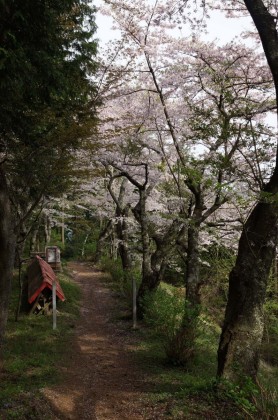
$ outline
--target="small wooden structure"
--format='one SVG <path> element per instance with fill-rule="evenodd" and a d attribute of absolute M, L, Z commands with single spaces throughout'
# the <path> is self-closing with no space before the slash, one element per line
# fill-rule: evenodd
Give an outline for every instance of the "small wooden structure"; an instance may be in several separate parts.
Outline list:
<path fill-rule="evenodd" d="M 51 266 L 54 271 L 60 271 L 62 270 L 61 261 L 61 255 L 60 257 L 61 252 L 59 247 L 57 246 L 46 246 L 44 252 L 36 251 L 32 251 L 30 254 L 31 259 L 37 255 L 41 257 L 43 259 Z"/>
<path fill-rule="evenodd" d="M 61 270 L 61 266 L 60 251 L 59 247 L 55 246 L 47 246 L 45 249 L 45 259 L 48 264 L 52 267 L 54 271 L 59 271 Z"/>
<path fill-rule="evenodd" d="M 52 302 L 52 288 L 54 281 L 56 284 L 56 296 L 62 301 L 66 300 L 62 289 L 51 266 L 39 256 L 37 254 L 32 260 L 30 264 L 27 269 L 28 297 L 28 302 L 32 307 L 30 313 L 49 313 Z"/>

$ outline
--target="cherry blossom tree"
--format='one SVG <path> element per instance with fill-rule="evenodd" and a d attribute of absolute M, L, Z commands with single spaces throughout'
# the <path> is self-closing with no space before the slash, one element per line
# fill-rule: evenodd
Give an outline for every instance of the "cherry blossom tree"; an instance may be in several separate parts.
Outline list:
<path fill-rule="evenodd" d="M 262 188 L 268 176 L 265 163 L 269 156 L 261 154 L 267 143 L 270 153 L 273 149 L 271 142 L 271 133 L 263 123 L 263 115 L 274 108 L 273 94 L 270 75 L 260 56 L 240 45 L 233 44 L 220 48 L 198 42 L 175 38 L 172 33 L 173 26 L 166 17 L 174 14 L 167 2 L 156 2 L 150 4 L 125 1 L 123 7 L 123 2 L 107 1 L 110 6 L 110 11 L 122 33 L 124 44 L 120 44 L 119 55 L 122 61 L 121 70 L 121 78 L 115 77 L 116 71 L 112 72 L 110 80 L 118 80 L 116 91 L 111 93 L 134 98 L 129 103 L 135 104 L 134 95 L 145 94 L 146 104 L 141 113 L 148 111 L 148 130 L 154 134 L 148 138 L 148 142 L 155 140 L 156 148 L 159 148 L 176 185 L 178 196 L 184 201 L 183 212 L 185 223 L 178 240 L 186 254 L 186 296 L 195 308 L 200 303 L 199 248 L 201 226 L 210 221 L 210 217 L 235 195 L 236 182 L 240 179 L 244 185 L 248 179 L 256 193 Z M 189 325 L 186 318 L 183 324 L 184 334 Z"/>
<path fill-rule="evenodd" d="M 133 129 L 129 139 L 129 150 L 137 153 L 141 169 L 145 168 L 145 177 L 129 171 L 123 165 L 128 154 L 124 153 L 115 166 L 118 177 L 125 176 L 140 191 L 147 191 L 146 170 L 151 169 L 151 164 L 142 159 L 143 144 L 146 150 L 156 150 L 167 173 L 172 179 L 179 208 L 176 213 L 183 220 L 176 241 L 186 258 L 187 268 L 185 278 L 187 299 L 191 301 L 194 307 L 200 303 L 199 249 L 203 228 L 213 223 L 220 225 L 225 218 L 221 212 L 222 205 L 239 207 L 235 200 L 249 197 L 249 211 L 241 211 L 240 221 L 243 226 L 236 264 L 230 275 L 229 297 L 218 354 L 218 375 L 237 380 L 243 373 L 255 377 L 258 367 L 259 351 L 263 330 L 263 305 L 268 276 L 277 241 L 277 212 L 275 200 L 277 189 L 277 163 L 274 157 L 273 130 L 266 125 L 264 117 L 276 108 L 278 80 L 276 19 L 277 13 L 275 2 L 267 1 L 189 1 L 181 0 L 174 3 L 162 0 L 153 2 L 106 0 L 107 10 L 113 17 L 123 38 L 115 43 L 105 67 L 107 76 L 101 81 L 107 92 L 106 99 L 110 105 L 120 97 L 130 111 L 122 127 L 119 122 L 110 127 L 110 133 L 121 135 Z M 210 9 L 215 7 L 225 10 L 228 15 L 236 15 L 238 11 L 252 15 L 274 81 L 275 93 L 269 71 L 261 53 L 255 54 L 254 50 L 235 43 L 220 48 L 200 42 L 196 32 L 202 28 Z M 173 29 L 184 24 L 188 24 L 192 34 L 186 39 L 177 37 Z M 150 223 L 142 232 L 142 239 L 147 246 L 150 235 Z M 182 336 L 188 324 L 184 318 Z M 190 9 L 197 9 L 197 14 L 189 14 Z"/>

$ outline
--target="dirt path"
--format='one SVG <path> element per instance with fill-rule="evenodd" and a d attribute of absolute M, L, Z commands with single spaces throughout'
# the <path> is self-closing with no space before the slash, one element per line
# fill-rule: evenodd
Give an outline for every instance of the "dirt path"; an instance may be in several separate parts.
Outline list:
<path fill-rule="evenodd" d="M 65 371 L 63 383 L 56 387 L 45 389 L 44 394 L 56 413 L 54 419 L 66 419 L 129 420 L 152 419 L 159 418 L 155 414 L 148 413 L 149 409 L 144 405 L 144 393 L 146 385 L 142 373 L 139 368 L 135 365 L 131 351 L 134 344 L 134 333 L 127 331 L 126 327 L 121 329 L 121 323 L 113 321 L 116 302 L 111 291 L 107 289 L 101 280 L 102 275 L 87 264 L 73 263 L 69 267 L 73 272 L 75 280 L 82 288 L 82 297 L 81 316 L 78 322 L 70 351 L 69 350 L 70 360 L 63 368 Z"/>

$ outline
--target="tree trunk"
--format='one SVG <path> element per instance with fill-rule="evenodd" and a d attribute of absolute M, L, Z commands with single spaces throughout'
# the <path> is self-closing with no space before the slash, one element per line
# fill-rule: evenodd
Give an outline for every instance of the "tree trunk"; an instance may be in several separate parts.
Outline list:
<path fill-rule="evenodd" d="M 147 198 L 145 190 L 139 190 L 140 198 L 140 215 L 139 219 L 141 227 L 142 254 L 142 281 L 139 288 L 137 296 L 137 314 L 139 319 L 143 319 L 143 299 L 146 293 L 152 290 L 152 284 L 149 283 L 152 279 L 151 259 L 150 246 L 150 239 L 148 233 L 148 228 L 146 210 L 146 200 Z"/>
<path fill-rule="evenodd" d="M 277 240 L 278 207 L 275 198 L 266 198 L 258 203 L 250 215 L 246 223 L 240 239 L 237 259 L 235 266 L 230 274 L 229 283 L 229 291 L 224 323 L 220 340 L 218 352 L 218 375 L 237 382 L 244 376 L 256 377 L 259 360 L 259 352 L 263 334 L 263 307 L 268 279 L 272 262 L 274 257 Z M 266 192 L 276 194 L 278 189 L 277 174 L 274 174 L 266 189 Z"/>
<path fill-rule="evenodd" d="M 101 229 L 97 243 L 96 250 L 94 258 L 94 262 L 97 263 L 99 263 L 103 254 L 104 246 L 106 240 L 110 235 L 113 230 L 114 227 L 113 222 L 112 220 L 109 220 L 106 226 Z"/>
<path fill-rule="evenodd" d="M 41 221 L 41 214 L 38 218 L 38 220 L 33 225 L 32 233 L 30 243 L 30 252 L 39 251 L 40 251 L 39 246 L 39 232 Z"/>
<path fill-rule="evenodd" d="M 189 365 L 195 354 L 195 341 L 197 333 L 197 326 L 201 300 L 200 297 L 200 287 L 201 285 L 199 271 L 200 264 L 199 259 L 199 235 L 200 223 L 196 222 L 192 222 L 188 229 L 187 253 L 185 282 L 186 290 L 185 301 L 185 305 L 182 323 L 179 329 L 167 349 L 167 357 L 172 363 L 184 366 Z"/>
<path fill-rule="evenodd" d="M 8 192 L 4 171 L 0 167 L 0 352 L 3 342 L 8 315 L 8 307 L 14 261 L 15 245 L 15 236 L 13 231 L 11 207 Z"/>
<path fill-rule="evenodd" d="M 117 235 L 117 237 L 119 241 L 118 251 L 121 259 L 122 265 L 123 270 L 130 270 L 132 266 L 132 262 L 129 249 L 128 242 L 129 238 L 128 237 L 128 228 L 127 219 L 129 211 L 129 207 L 128 205 L 123 209 L 118 208 L 116 213 L 117 217 L 120 217 L 120 219 L 117 223 L 116 229 Z"/>
<path fill-rule="evenodd" d="M 194 223 L 188 227 L 188 241 L 187 250 L 186 271 L 185 278 L 186 296 L 186 300 L 193 306 L 200 305 L 200 288 L 201 284 L 200 279 L 199 244 L 199 234 L 200 224 Z"/>
<path fill-rule="evenodd" d="M 236 264 L 230 275 L 228 300 L 223 327 L 218 350 L 218 375 L 234 381 L 239 382 L 243 375 L 255 378 L 257 373 L 259 358 L 259 351 L 263 334 L 263 306 L 269 274 L 277 242 L 277 230 L 278 208 L 276 195 L 278 191 L 278 149 L 276 155 L 276 165 L 270 180 L 263 190 L 261 199 L 249 216 L 240 239 Z M 275 17 L 270 13 L 265 2 L 261 0 L 243 0 L 253 20 L 259 34 L 268 64 L 272 73 L 276 92 L 276 104 L 278 104 L 278 37 Z"/>
<path fill-rule="evenodd" d="M 25 224 L 23 223 L 20 227 L 20 232 L 17 234 L 16 241 L 15 258 L 14 267 L 18 268 L 20 266 L 21 262 L 21 256 L 24 254 L 27 237 L 27 230 Z"/>
<path fill-rule="evenodd" d="M 51 237 L 51 226 L 49 217 L 46 214 L 44 217 L 44 234 L 45 246 L 46 246 L 50 243 Z"/>

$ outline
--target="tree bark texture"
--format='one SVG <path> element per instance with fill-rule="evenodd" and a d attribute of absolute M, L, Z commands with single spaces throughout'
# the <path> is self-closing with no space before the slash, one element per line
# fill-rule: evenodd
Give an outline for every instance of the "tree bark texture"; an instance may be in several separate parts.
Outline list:
<path fill-rule="evenodd" d="M 145 189 L 139 190 L 140 197 L 139 200 L 140 200 L 139 207 L 140 205 L 139 218 L 136 220 L 139 220 L 141 229 L 142 253 L 142 281 L 139 288 L 137 296 L 137 313 L 139 319 L 143 317 L 143 299 L 147 291 L 150 291 L 154 289 L 154 285 L 151 284 L 152 280 L 151 260 L 150 245 L 150 239 L 148 233 L 148 227 L 146 211 L 146 201 L 147 197 Z"/>
<path fill-rule="evenodd" d="M 12 222 L 12 214 L 7 185 L 4 172 L 0 166 L 0 349 L 2 345 L 4 337 L 8 314 L 8 308 L 14 262 L 15 246 L 15 237 Z"/>
<path fill-rule="evenodd" d="M 269 274 L 274 255 L 277 242 L 277 230 L 278 208 L 276 195 L 278 191 L 278 152 L 276 158 L 276 166 L 268 184 L 264 187 L 261 198 L 251 213 L 245 225 L 240 239 L 237 258 L 235 266 L 230 274 L 228 300 L 223 327 L 218 350 L 218 375 L 239 383 L 243 375 L 256 378 L 259 360 L 259 352 L 263 334 L 263 306 Z M 263 1 L 259 0 L 245 0 L 245 4 L 254 22 L 260 36 L 267 60 L 273 76 L 277 100 L 278 84 L 278 39 L 275 19 L 269 12 Z"/>
<path fill-rule="evenodd" d="M 258 368 L 260 347 L 263 335 L 263 307 L 268 279 L 271 266 L 274 257 L 277 240 L 277 229 L 278 211 L 277 204 L 259 202 L 249 216 L 240 239 L 237 260 L 229 278 L 229 291 L 224 323 L 221 336 L 218 353 L 218 375 L 236 381 L 243 375 L 255 378 Z"/>
<path fill-rule="evenodd" d="M 199 246 L 199 233 L 200 225 L 195 223 L 188 227 L 188 239 L 187 252 L 186 271 L 185 278 L 186 296 L 186 300 L 195 306 L 200 304 L 200 289 L 201 285 L 200 280 L 200 275 Z"/>

